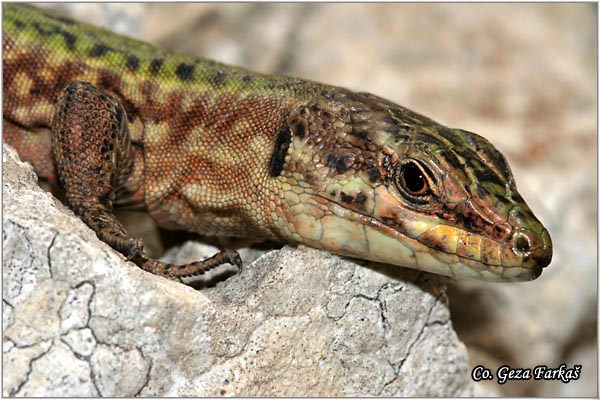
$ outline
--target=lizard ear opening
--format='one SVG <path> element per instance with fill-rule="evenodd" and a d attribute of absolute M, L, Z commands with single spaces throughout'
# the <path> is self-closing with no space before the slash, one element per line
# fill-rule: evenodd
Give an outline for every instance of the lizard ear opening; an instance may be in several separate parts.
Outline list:
<path fill-rule="evenodd" d="M 284 123 L 281 128 L 276 140 L 270 162 L 269 167 L 269 172 L 271 177 L 278 177 L 281 173 L 283 169 L 285 160 L 290 144 L 292 136 L 289 126 L 285 123 Z"/>

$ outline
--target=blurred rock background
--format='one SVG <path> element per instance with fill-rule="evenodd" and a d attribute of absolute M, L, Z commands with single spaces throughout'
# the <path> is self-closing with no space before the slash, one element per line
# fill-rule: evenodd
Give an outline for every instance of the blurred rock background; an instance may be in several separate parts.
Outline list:
<path fill-rule="evenodd" d="M 514 381 L 501 386 L 494 381 L 474 384 L 476 393 L 518 396 L 597 396 L 597 203 L 597 4 L 586 3 L 554 4 L 537 3 L 529 4 L 214 4 L 75 4 L 45 5 L 69 12 L 75 17 L 160 45 L 266 73 L 287 74 L 377 94 L 426 115 L 442 123 L 480 133 L 493 142 L 508 158 L 522 195 L 551 232 L 555 248 L 553 263 L 536 282 L 504 285 L 469 282 L 452 282 L 449 294 L 454 326 L 469 350 L 471 366 L 482 364 L 494 371 L 504 363 L 516 368 L 532 368 L 542 364 L 550 367 L 582 365 L 581 379 L 565 384 L 555 381 Z"/>

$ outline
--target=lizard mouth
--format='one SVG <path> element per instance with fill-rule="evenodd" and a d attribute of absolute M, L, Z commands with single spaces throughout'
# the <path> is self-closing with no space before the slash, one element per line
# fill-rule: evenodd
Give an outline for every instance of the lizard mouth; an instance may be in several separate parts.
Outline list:
<path fill-rule="evenodd" d="M 508 243 L 500 242 L 453 226 L 441 224 L 427 224 L 420 221 L 414 223 L 421 225 L 421 232 L 412 237 L 415 231 L 409 233 L 401 231 L 398 227 L 406 227 L 406 221 L 396 221 L 393 225 L 376 217 L 348 208 L 336 201 L 315 195 L 328 202 L 330 214 L 322 218 L 323 233 L 319 241 L 320 247 L 347 256 L 396 265 L 459 278 L 489 281 L 526 281 L 536 279 L 550 262 L 552 254 L 550 237 L 544 228 L 541 234 L 519 228 L 514 230 Z"/>

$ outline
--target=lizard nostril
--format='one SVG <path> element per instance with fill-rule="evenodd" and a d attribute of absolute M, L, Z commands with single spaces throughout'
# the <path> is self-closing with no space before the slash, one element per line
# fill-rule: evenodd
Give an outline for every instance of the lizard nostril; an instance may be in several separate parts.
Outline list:
<path fill-rule="evenodd" d="M 515 236 L 514 241 L 514 249 L 518 251 L 519 252 L 524 253 L 529 251 L 531 246 L 531 242 L 528 236 L 523 233 L 520 233 Z"/>
<path fill-rule="evenodd" d="M 541 234 L 536 233 L 528 230 L 515 232 L 512 237 L 512 249 L 515 254 L 521 258 L 522 262 L 521 266 L 525 268 L 532 268 L 541 270 L 550 264 L 552 257 L 552 244 L 549 235 L 546 230 L 543 230 Z"/>

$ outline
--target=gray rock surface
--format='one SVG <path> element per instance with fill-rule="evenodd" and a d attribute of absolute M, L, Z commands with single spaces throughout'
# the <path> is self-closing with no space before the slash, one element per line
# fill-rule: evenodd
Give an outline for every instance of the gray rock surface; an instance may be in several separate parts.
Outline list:
<path fill-rule="evenodd" d="M 467 367 L 466 349 L 453 332 L 449 317 L 443 277 L 378 265 L 362 266 L 356 262 L 304 247 L 268 252 L 237 275 L 201 292 L 144 272 L 97 239 L 94 233 L 52 196 L 38 187 L 30 166 L 19 161 L 11 148 L 3 149 L 3 395 L 8 396 L 303 396 L 362 396 L 366 395 L 405 396 L 458 396 L 472 394 Z M 186 244 L 181 252 L 189 254 L 194 245 Z"/>

